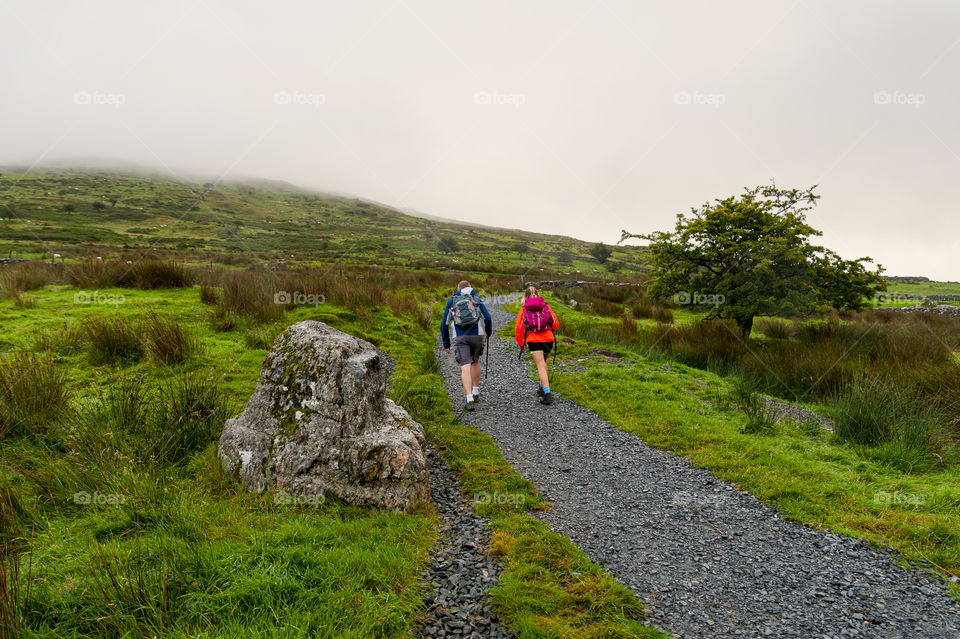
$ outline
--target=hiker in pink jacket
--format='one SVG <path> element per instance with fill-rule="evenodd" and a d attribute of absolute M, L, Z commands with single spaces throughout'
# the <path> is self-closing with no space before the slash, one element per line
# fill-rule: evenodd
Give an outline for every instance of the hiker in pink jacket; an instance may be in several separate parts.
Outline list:
<path fill-rule="evenodd" d="M 518 314 L 515 327 L 515 339 L 520 348 L 521 355 L 525 346 L 530 352 L 536 366 L 540 384 L 537 394 L 543 404 L 553 404 L 554 397 L 550 390 L 547 367 L 546 357 L 555 346 L 556 337 L 554 332 L 559 326 L 559 321 L 543 298 L 537 295 L 536 287 L 530 286 L 524 292 L 524 303 Z"/>

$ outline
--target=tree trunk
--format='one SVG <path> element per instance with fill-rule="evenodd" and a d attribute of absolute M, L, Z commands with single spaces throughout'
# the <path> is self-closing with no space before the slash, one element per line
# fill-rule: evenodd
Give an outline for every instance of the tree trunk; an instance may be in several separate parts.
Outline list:
<path fill-rule="evenodd" d="M 748 316 L 735 318 L 741 333 L 741 337 L 745 340 L 749 340 L 751 334 L 754 318 L 753 314 Z"/>

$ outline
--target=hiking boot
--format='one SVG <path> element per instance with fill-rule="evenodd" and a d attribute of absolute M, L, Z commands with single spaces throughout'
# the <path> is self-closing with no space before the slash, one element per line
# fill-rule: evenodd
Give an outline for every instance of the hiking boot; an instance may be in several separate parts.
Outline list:
<path fill-rule="evenodd" d="M 476 402 L 474 401 L 467 401 L 465 405 L 465 410 L 468 411 L 474 411 Z"/>
<path fill-rule="evenodd" d="M 541 390 L 541 395 L 540 402 L 546 405 L 550 405 L 554 402 L 554 398 L 553 393 L 544 393 L 543 394 Z"/>
<path fill-rule="evenodd" d="M 479 393 L 475 393 L 472 397 L 473 397 L 473 403 L 477 403 L 479 400 L 480 395 Z"/>
<path fill-rule="evenodd" d="M 543 399 L 545 394 L 544 395 L 543 387 L 539 387 L 537 391 L 537 397 L 542 400 Z"/>

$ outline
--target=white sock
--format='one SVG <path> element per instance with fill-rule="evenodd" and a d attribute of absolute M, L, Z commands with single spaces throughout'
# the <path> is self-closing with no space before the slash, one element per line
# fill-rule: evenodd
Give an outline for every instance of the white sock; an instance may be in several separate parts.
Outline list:
<path fill-rule="evenodd" d="M 473 386 L 472 393 L 474 395 L 478 395 L 480 390 L 478 386 Z"/>
<path fill-rule="evenodd" d="M 475 400 L 473 400 L 473 395 L 471 394 L 469 394 L 465 397 L 467 398 L 467 402 L 471 402 Z"/>

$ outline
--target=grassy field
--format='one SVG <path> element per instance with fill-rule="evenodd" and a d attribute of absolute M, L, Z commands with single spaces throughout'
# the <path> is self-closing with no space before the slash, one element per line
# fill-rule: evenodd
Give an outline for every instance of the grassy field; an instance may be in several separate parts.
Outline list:
<path fill-rule="evenodd" d="M 902 320 L 918 324 L 863 325 L 893 341 L 879 341 L 875 347 L 894 360 L 895 370 L 912 369 L 922 376 L 926 363 L 907 358 L 889 346 L 905 339 L 912 349 L 917 335 L 930 337 L 929 357 L 944 367 L 934 374 L 931 406 L 939 402 L 943 412 L 922 408 L 908 401 L 885 406 L 884 388 L 871 387 L 859 392 L 853 378 L 838 378 L 838 387 L 817 390 L 815 382 L 841 364 L 852 374 L 867 370 L 871 360 L 869 339 L 854 331 L 857 347 L 843 353 L 848 348 L 838 335 L 844 330 L 814 319 L 790 329 L 820 331 L 817 342 L 807 342 L 791 332 L 781 337 L 774 328 L 750 341 L 748 358 L 764 358 L 765 348 L 782 360 L 777 373 L 788 381 L 810 379 L 796 388 L 806 393 L 795 393 L 778 382 L 766 390 L 837 421 L 837 434 L 807 423 L 773 422 L 756 401 L 758 374 L 751 382 L 751 370 L 767 373 L 764 368 L 736 362 L 730 355 L 740 347 L 732 331 L 724 338 L 703 330 L 693 317 L 650 319 L 622 317 L 631 297 L 621 290 L 615 293 L 625 298 L 618 311 L 586 291 L 547 295 L 562 318 L 563 360 L 569 362 L 551 373 L 551 385 L 565 396 L 597 412 L 625 431 L 637 434 L 648 444 L 690 458 L 694 464 L 737 485 L 776 507 L 790 519 L 896 548 L 907 561 L 947 575 L 960 575 L 960 456 L 957 453 L 956 393 L 960 392 L 956 362 L 949 360 L 957 349 L 960 321 L 938 318 L 931 326 L 916 317 Z M 834 359 L 817 364 L 817 345 L 840 339 L 844 346 Z M 891 429 L 874 439 L 857 438 L 866 425 L 889 425 Z M 932 430 L 915 439 L 905 438 L 903 432 L 913 420 Z M 871 316 L 856 316 L 840 324 L 853 331 Z M 793 357 L 783 357 L 784 339 L 797 351 Z M 801 370 L 810 359 L 824 370 Z"/>
<path fill-rule="evenodd" d="M 460 476 L 468 496 L 483 493 L 513 497 L 475 506 L 493 521 L 495 546 L 505 568 L 492 603 L 503 619 L 523 637 L 653 637 L 637 600 L 566 541 L 525 512 L 545 506 L 530 485 L 510 469 L 491 440 L 455 420 L 432 357 L 437 330 L 425 321 L 425 304 L 442 297 L 444 273 L 396 274 L 380 284 L 361 274 L 343 276 L 327 270 L 275 274 L 254 270 L 188 271 L 204 286 L 81 288 L 47 280 L 58 275 L 98 285 L 126 275 L 92 262 L 77 265 L 74 271 L 30 264 L 39 274 L 30 287 L 21 272 L 17 292 L 0 301 L 0 321 L 6 330 L 0 348 L 0 438 L 0 548 L 5 578 L 0 589 L 5 635 L 57 637 L 408 636 L 421 610 L 425 591 L 419 577 L 435 539 L 437 519 L 428 508 L 405 516 L 354 507 L 330 499 L 315 503 L 277 494 L 249 495 L 223 472 L 214 445 L 226 416 L 236 414 L 254 388 L 266 350 L 286 324 L 315 318 L 374 342 L 397 360 L 392 395 L 418 420 Z M 307 306 L 270 306 L 278 290 L 325 291 L 323 303 Z M 149 271 L 180 283 L 180 270 L 152 262 Z M 155 282 L 138 270 L 141 284 Z"/>
<path fill-rule="evenodd" d="M 333 264 L 345 261 L 351 265 L 387 264 L 407 268 L 443 268 L 523 274 L 529 279 L 561 273 L 583 278 L 624 277 L 638 272 L 627 265 L 644 263 L 646 252 L 643 247 L 613 246 L 609 265 L 600 265 L 589 254 L 591 244 L 567 237 L 485 227 L 413 217 L 373 203 L 314 193 L 281 183 L 190 184 L 161 177 L 116 174 L 108 172 L 84 173 L 51 171 L 27 174 L 4 171 L 0 174 L 0 256 L 16 250 L 28 257 L 49 258 L 54 252 L 67 257 L 132 255 L 154 252 L 192 262 L 224 261 L 239 264 L 281 260 L 312 264 Z"/>
<path fill-rule="evenodd" d="M 508 496 L 473 506 L 492 520 L 494 549 L 505 565 L 492 605 L 521 637 L 656 637 L 630 593 L 527 512 L 549 506 L 503 459 L 491 439 L 455 420 L 434 360 L 436 305 L 465 273 L 486 294 L 517 290 L 519 278 L 629 280 L 635 285 L 556 289 L 550 300 L 561 313 L 565 343 L 554 387 L 656 447 L 674 451 L 778 507 L 789 518 L 889 545 L 928 568 L 960 574 L 960 453 L 960 319 L 878 312 L 759 321 L 748 344 L 719 322 L 704 322 L 705 310 L 645 298 L 642 273 L 623 265 L 643 262 L 644 250 L 616 247 L 609 269 L 590 259 L 588 242 L 413 218 L 373 204 L 313 194 L 280 185 L 192 185 L 139 176 L 55 172 L 24 176 L 4 171 L 0 181 L 0 250 L 49 260 L 58 252 L 66 262 L 0 265 L 0 559 L 0 626 L 12 636 L 82 637 L 185 636 L 409 636 L 425 595 L 419 577 L 435 539 L 437 519 L 429 509 L 401 516 L 326 501 L 318 504 L 244 492 L 223 473 L 214 446 L 225 418 L 238 412 L 255 386 L 262 360 L 276 336 L 291 322 L 315 318 L 375 343 L 398 362 L 391 393 L 418 420 L 460 478 L 465 493 Z M 804 424 L 774 423 L 757 407 L 757 392 L 799 403 L 837 421 L 835 436 Z M 892 293 L 954 293 L 956 285 L 893 283 Z M 312 296 L 310 304 L 278 304 L 277 294 Z"/>

